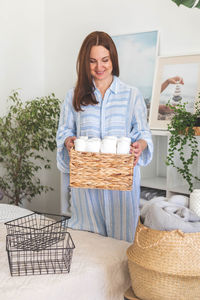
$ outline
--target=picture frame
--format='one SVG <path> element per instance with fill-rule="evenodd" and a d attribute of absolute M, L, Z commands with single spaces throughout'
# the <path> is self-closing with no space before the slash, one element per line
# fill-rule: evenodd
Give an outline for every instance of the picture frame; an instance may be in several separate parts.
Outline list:
<path fill-rule="evenodd" d="M 137 32 L 128 34 L 124 34 L 113 36 L 112 37 L 117 49 L 119 61 L 120 71 L 120 79 L 127 84 L 134 86 L 138 88 L 142 94 L 146 104 L 147 108 L 147 116 L 149 116 L 150 107 L 152 96 L 153 85 L 154 75 L 159 46 L 159 30 L 153 30 L 151 31 Z"/>
<path fill-rule="evenodd" d="M 192 54 L 194 55 L 170 56 L 163 56 L 157 57 L 156 67 L 154 81 L 151 105 L 150 108 L 149 123 L 150 129 L 161 130 L 167 130 L 168 126 L 173 115 L 173 111 L 166 105 L 169 101 L 173 105 L 186 103 L 186 111 L 194 112 L 196 102 L 198 98 L 200 91 L 200 54 Z"/>

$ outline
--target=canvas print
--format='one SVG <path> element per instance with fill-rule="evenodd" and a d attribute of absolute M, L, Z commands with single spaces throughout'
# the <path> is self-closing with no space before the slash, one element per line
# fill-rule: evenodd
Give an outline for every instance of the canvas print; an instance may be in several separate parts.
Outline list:
<path fill-rule="evenodd" d="M 152 92 L 154 75 L 156 61 L 156 57 L 158 53 L 158 31 L 151 31 L 147 32 L 144 32 L 113 36 L 112 37 L 116 45 L 119 57 L 120 73 L 120 79 L 126 83 L 136 87 L 140 90 L 143 95 L 146 104 L 149 112 L 150 105 L 152 96 Z"/>
<path fill-rule="evenodd" d="M 150 113 L 150 125 L 151 129 L 166 129 L 173 115 L 173 111 L 166 105 L 169 101 L 170 104 L 175 106 L 180 103 L 180 104 L 187 103 L 186 106 L 187 111 L 194 112 L 195 106 L 200 90 L 200 55 L 185 55 L 187 56 L 167 57 L 159 57 L 157 63 L 154 85 L 153 94 L 153 98 Z"/>

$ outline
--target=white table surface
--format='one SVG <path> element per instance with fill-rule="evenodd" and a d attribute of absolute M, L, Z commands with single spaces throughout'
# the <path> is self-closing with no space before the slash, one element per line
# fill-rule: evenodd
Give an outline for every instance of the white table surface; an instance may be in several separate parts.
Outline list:
<path fill-rule="evenodd" d="M 12 277 L 10 274 L 5 242 L 6 238 L 6 226 L 1 222 L 0 227 L 0 299 L 5 300 L 78 300 L 124 300 L 123 296 L 125 292 L 131 284 L 128 269 L 126 251 L 130 243 L 102 236 L 89 232 L 74 230 L 69 230 L 76 247 L 73 254 L 70 274 L 41 275 L 19 276 Z M 14 208 L 5 216 L 5 209 L 3 213 L 2 205 L 0 205 L 0 220 L 7 220 L 11 217 L 30 213 L 30 211 L 24 211 Z"/>

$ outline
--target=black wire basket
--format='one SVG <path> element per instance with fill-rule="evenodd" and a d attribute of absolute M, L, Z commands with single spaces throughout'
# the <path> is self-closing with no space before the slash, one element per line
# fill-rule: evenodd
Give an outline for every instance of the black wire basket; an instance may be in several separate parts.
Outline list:
<path fill-rule="evenodd" d="M 6 248 L 8 257 L 10 272 L 12 276 L 33 275 L 52 274 L 69 273 L 70 269 L 73 251 L 75 247 L 74 243 L 69 232 L 63 232 L 64 238 L 56 243 L 45 248 L 40 250 L 36 246 L 36 250 L 29 246 L 28 241 L 31 241 L 33 235 L 30 233 L 22 234 L 18 234 L 12 235 L 10 234 L 6 236 Z M 27 241 L 27 245 L 23 244 L 23 248 L 20 249 L 14 245 L 19 245 L 22 241 Z M 37 235 L 41 235 L 41 240 L 44 233 L 37 233 Z M 52 234 L 58 234 L 53 232 Z"/>
<path fill-rule="evenodd" d="M 7 230 L 7 235 L 19 235 L 19 238 L 12 239 L 12 246 L 20 249 L 39 250 L 43 249 L 64 239 L 67 228 L 68 221 L 69 217 L 60 215 L 35 212 L 23 217 L 22 217 L 9 221 L 5 223 Z"/>

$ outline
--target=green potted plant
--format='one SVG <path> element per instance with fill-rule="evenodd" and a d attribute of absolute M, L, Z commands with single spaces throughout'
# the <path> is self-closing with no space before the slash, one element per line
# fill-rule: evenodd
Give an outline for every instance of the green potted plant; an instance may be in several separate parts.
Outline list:
<path fill-rule="evenodd" d="M 46 156 L 46 150 L 54 151 L 56 147 L 56 143 L 55 139 L 60 109 L 60 100 L 56 98 L 54 94 L 46 97 L 39 98 L 23 103 L 19 96 L 18 92 L 14 91 L 9 98 L 12 103 L 6 116 L 0 118 L 0 165 L 1 169 L 0 180 L 0 192 L 9 199 L 9 202 L 18 205 L 25 199 L 30 201 L 34 197 L 42 192 L 46 192 L 53 189 L 52 188 L 41 183 L 39 178 L 36 176 L 38 171 L 43 168 L 50 169 L 50 161 Z"/>
<path fill-rule="evenodd" d="M 169 146 L 167 158 L 166 163 L 168 166 L 170 165 L 177 169 L 177 171 L 187 182 L 189 186 L 189 191 L 192 192 L 193 190 L 193 184 L 194 180 L 200 181 L 200 178 L 199 178 L 193 174 L 192 165 L 194 162 L 195 157 L 197 157 L 199 152 L 198 143 L 196 136 L 196 132 L 200 130 L 200 100 L 195 104 L 195 113 L 188 112 L 186 109 L 186 103 L 178 104 L 174 106 L 169 103 L 167 105 L 173 112 L 173 116 L 168 126 L 168 130 L 170 134 L 169 141 Z M 189 147 L 190 151 L 189 157 L 185 155 L 185 149 Z M 178 154 L 178 158 L 181 164 L 177 165 L 175 159 L 175 154 Z"/>

